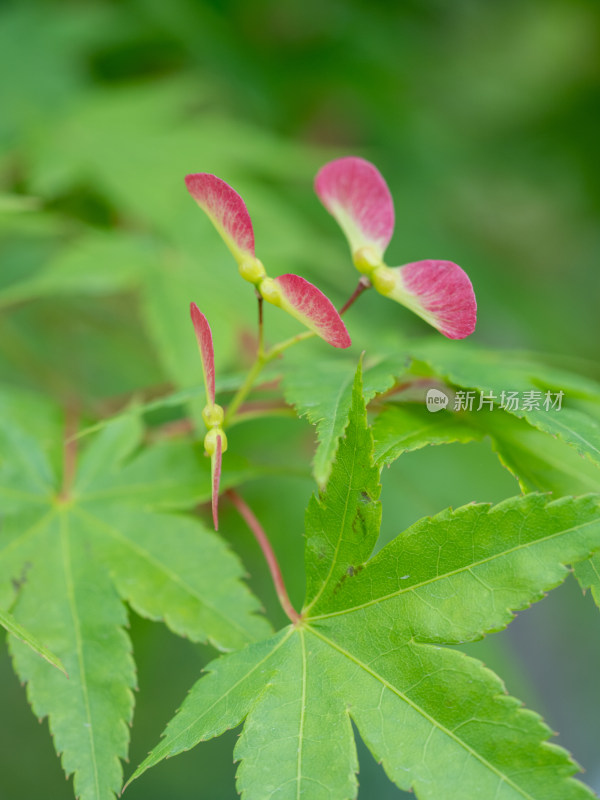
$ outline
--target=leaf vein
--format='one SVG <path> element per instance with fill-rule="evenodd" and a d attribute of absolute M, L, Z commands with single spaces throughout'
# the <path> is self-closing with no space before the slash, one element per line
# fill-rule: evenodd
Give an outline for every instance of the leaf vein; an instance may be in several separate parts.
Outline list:
<path fill-rule="evenodd" d="M 145 549 L 122 534 L 118 529 L 83 509 L 77 507 L 76 512 L 87 518 L 99 527 L 106 530 L 110 535 L 124 543 L 130 549 L 164 574 L 171 580 L 200 602 L 204 607 L 208 609 L 216 616 L 224 620 L 239 631 L 247 641 L 251 641 L 251 637 L 242 625 L 234 618 L 228 616 L 211 603 L 194 588 Z"/>
<path fill-rule="evenodd" d="M 506 775 L 476 751 L 466 742 L 440 723 L 425 710 L 368 665 L 312 627 L 308 630 L 370 675 L 422 716 L 436 728 L 465 749 L 467 753 L 496 775 L 501 782 L 505 782 L 527 800 L 535 800 L 535 798 L 512 781 L 510 777 Z"/>
<path fill-rule="evenodd" d="M 87 724 L 87 729 L 90 742 L 90 751 L 94 780 L 96 797 L 100 799 L 99 777 L 93 724 L 89 696 L 79 617 L 77 610 L 73 580 L 67 515 L 62 513 L 60 529 L 61 546 L 67 596 L 72 619 L 76 645 L 76 650 L 79 669 L 81 690 Z"/>
<path fill-rule="evenodd" d="M 595 519 L 526 543 L 520 543 L 514 547 L 468 565 L 464 565 L 456 569 L 398 590 L 383 596 L 375 598 L 359 605 L 311 617 L 311 621 L 326 619 L 354 612 L 386 601 L 436 582 L 439 580 L 443 580 L 492 562 L 496 559 L 505 557 L 524 549 L 538 545 L 556 538 L 590 526 L 598 524 L 599 520 Z"/>

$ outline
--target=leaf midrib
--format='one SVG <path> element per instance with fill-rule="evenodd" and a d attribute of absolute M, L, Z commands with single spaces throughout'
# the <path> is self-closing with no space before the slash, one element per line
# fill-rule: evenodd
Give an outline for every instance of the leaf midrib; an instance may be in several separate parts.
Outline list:
<path fill-rule="evenodd" d="M 257 670 L 267 662 L 288 640 L 294 632 L 294 628 L 290 626 L 287 632 L 273 648 L 273 649 L 258 662 L 253 665 L 250 669 L 231 686 L 225 691 L 198 717 L 175 736 L 172 738 L 165 738 L 140 766 L 136 770 L 130 779 L 125 785 L 123 791 L 135 779 L 152 766 L 162 760 L 163 756 L 158 749 L 162 744 L 162 748 L 172 752 L 174 743 L 178 741 L 183 737 L 220 703 L 225 699 Z M 200 738 L 199 742 L 206 739 Z"/>
<path fill-rule="evenodd" d="M 93 726 L 83 651 L 83 644 L 76 602 L 71 563 L 68 523 L 68 514 L 62 513 L 60 520 L 60 533 L 62 560 L 68 601 L 73 623 L 82 697 L 87 724 L 96 797 L 100 799 L 100 792 L 98 766 L 96 756 L 96 750 Z"/>
<path fill-rule="evenodd" d="M 117 539 L 161 572 L 167 575 L 173 582 L 181 587 L 186 592 L 197 599 L 202 606 L 210 610 L 212 614 L 221 619 L 239 632 L 247 643 L 251 642 L 252 638 L 241 624 L 234 619 L 229 617 L 211 603 L 178 575 L 163 564 L 142 547 L 125 536 L 116 528 L 82 508 L 74 506 L 74 511 L 87 518 L 98 527 L 107 531 L 112 537 Z M 216 640 L 214 636 L 206 634 L 208 638 Z"/>
<path fill-rule="evenodd" d="M 304 635 L 303 631 L 299 629 L 299 635 L 301 644 L 302 660 L 302 684 L 301 707 L 301 711 L 299 729 L 299 737 L 297 763 L 297 774 L 296 783 L 297 787 L 296 798 L 300 800 L 302 775 L 302 765 L 304 734 L 304 728 L 306 705 L 307 662 Z"/>
<path fill-rule="evenodd" d="M 304 610 L 306 614 L 318 601 L 328 586 L 332 575 L 337 564 L 337 561 L 343 537 L 351 494 L 353 490 L 352 487 L 356 462 L 356 453 L 358 445 L 357 437 L 354 437 L 354 447 L 352 455 L 352 464 L 350 474 L 348 477 L 348 488 L 345 501 L 344 508 L 336 546 L 329 570 L 320 588 L 314 598 Z"/>
<path fill-rule="evenodd" d="M 326 619 L 350 613 L 381 603 L 399 596 L 405 593 L 413 591 L 440 580 L 445 580 L 455 575 L 469 571 L 480 566 L 524 549 L 538 545 L 589 526 L 599 524 L 599 518 L 553 533 L 544 537 L 514 547 L 473 563 L 406 587 L 397 590 L 387 595 L 375 598 L 359 605 L 321 615 L 310 617 L 311 621 Z M 368 575 L 368 565 L 362 575 Z"/>
<path fill-rule="evenodd" d="M 600 456 L 600 450 L 591 442 L 586 438 L 581 435 L 573 428 L 558 420 L 554 416 L 553 420 L 554 424 L 576 438 Z M 547 429 L 542 427 L 536 422 L 531 422 L 535 427 L 547 433 L 550 433 Z M 528 421 L 532 421 L 530 417 L 527 417 Z M 594 459 L 595 463 L 598 463 L 597 459 Z M 564 435 L 563 437 L 562 437 L 565 442 Z M 593 418 L 590 418 L 594 422 Z"/>
<path fill-rule="evenodd" d="M 333 416 L 331 419 L 331 423 L 328 427 L 322 426 L 321 431 L 318 435 L 320 446 L 319 450 L 322 452 L 327 452 L 331 446 L 333 439 L 333 435 L 340 409 L 340 402 L 342 397 L 354 380 L 354 376 L 348 378 L 343 382 L 333 404 Z M 327 415 L 319 421 L 328 420 Z M 320 454 L 318 451 L 315 461 L 317 461 Z M 322 432 L 326 433 L 325 437 Z"/>
<path fill-rule="evenodd" d="M 426 711 L 361 660 L 315 629 L 307 625 L 305 629 L 351 661 L 403 701 L 440 731 L 464 749 L 474 758 L 496 775 L 500 780 L 508 785 L 521 795 L 526 800 L 537 800 L 524 790 L 492 764 L 452 731 L 440 723 Z"/>

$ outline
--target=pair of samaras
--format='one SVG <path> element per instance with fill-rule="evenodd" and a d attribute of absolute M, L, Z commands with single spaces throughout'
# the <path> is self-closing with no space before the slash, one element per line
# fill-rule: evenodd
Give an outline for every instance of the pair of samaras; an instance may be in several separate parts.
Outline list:
<path fill-rule="evenodd" d="M 406 306 L 449 338 L 464 338 L 474 331 L 476 320 L 476 303 L 470 280 L 459 266 L 449 261 L 426 260 L 391 268 L 384 263 L 383 256 L 394 229 L 394 207 L 388 187 L 378 170 L 367 161 L 353 156 L 327 163 L 316 176 L 315 189 L 324 205 L 339 223 L 349 242 L 355 266 L 378 292 Z M 264 300 L 286 311 L 334 347 L 346 348 L 352 343 L 341 317 L 331 302 L 320 290 L 300 276 L 292 274 L 269 277 L 263 264 L 255 255 L 254 233 L 249 213 L 243 199 L 225 182 L 212 174 L 198 173 L 186 176 L 186 185 L 192 196 L 213 222 L 236 260 L 241 276 L 253 285 Z M 211 460 L 212 504 L 214 525 L 218 528 L 218 503 L 222 456 L 228 445 L 223 427 L 224 411 L 215 401 L 214 353 L 211 330 L 207 319 L 192 302 L 191 315 L 200 351 L 207 397 L 203 418 L 208 430 L 203 444 Z"/>
<path fill-rule="evenodd" d="M 361 158 L 345 157 L 328 163 L 317 173 L 315 189 L 323 204 L 339 223 L 349 242 L 355 266 L 378 292 L 406 306 L 449 338 L 460 339 L 472 334 L 476 321 L 476 302 L 470 279 L 459 266 L 450 261 L 425 260 L 390 268 L 382 259 L 394 229 L 394 206 L 388 186 L 376 167 Z M 241 276 L 253 284 L 264 300 L 282 308 L 334 347 L 349 347 L 351 341 L 345 326 L 334 306 L 320 290 L 300 276 L 287 274 L 272 278 L 267 275 L 264 265 L 256 256 L 252 223 L 244 200 L 226 183 L 212 174 L 199 173 L 186 176 L 187 189 L 216 227 L 236 260 Z"/>

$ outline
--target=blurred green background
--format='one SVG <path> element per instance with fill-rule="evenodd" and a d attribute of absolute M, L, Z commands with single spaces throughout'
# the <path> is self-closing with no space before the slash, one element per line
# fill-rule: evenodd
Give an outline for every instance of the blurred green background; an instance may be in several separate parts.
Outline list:
<path fill-rule="evenodd" d="M 430 257 L 456 261 L 468 271 L 477 293 L 480 320 L 473 340 L 493 346 L 532 348 L 555 354 L 598 378 L 600 212 L 600 9 L 596 0 L 404 0 L 400 3 L 257 0 L 253 2 L 4 0 L 0 16 L 0 381 L 46 393 L 64 404 L 76 400 L 90 419 L 110 412 L 132 395 L 199 383 L 199 363 L 187 316 L 188 301 L 195 300 L 211 320 L 221 375 L 247 360 L 255 312 L 251 289 L 240 280 L 228 252 L 185 191 L 182 177 L 190 171 L 214 172 L 232 184 L 245 198 L 254 223 L 258 254 L 272 273 L 299 272 L 341 304 L 355 286 L 355 277 L 342 236 L 311 190 L 313 176 L 326 159 L 355 153 L 375 161 L 387 179 L 396 204 L 397 230 L 387 255 L 393 265 Z M 540 711 L 587 770 L 586 780 L 600 791 L 599 706 L 600 623 L 591 601 L 571 582 L 519 617 L 507 632 L 468 648 L 506 678 L 509 690 Z M 473 500 L 497 501 L 519 490 L 485 444 L 424 450 L 404 457 L 384 477 L 384 539 L 420 516 Z M 239 427 L 235 447 L 274 464 L 287 458 L 277 442 L 294 441 L 299 462 L 268 485 L 258 480 L 244 490 L 273 539 L 296 602 L 301 602 L 302 511 L 314 487 L 309 474 L 312 434 L 301 420 Z M 130 761 L 138 764 L 212 653 L 169 634 L 162 626 L 132 618 L 140 687 Z M 3 649 L 0 658 L 0 797 L 70 799 L 45 723 L 35 722 Z M 233 799 L 232 733 L 165 764 L 127 791 L 132 800 Z M 355 353 L 426 332 L 426 326 L 403 309 L 367 294 L 348 315 Z M 244 559 L 257 592 L 275 619 L 281 619 L 259 555 L 235 516 L 224 507 L 222 529 Z M 361 798 L 402 797 L 361 747 Z M 297 331 L 296 324 L 266 310 L 269 340 Z"/>

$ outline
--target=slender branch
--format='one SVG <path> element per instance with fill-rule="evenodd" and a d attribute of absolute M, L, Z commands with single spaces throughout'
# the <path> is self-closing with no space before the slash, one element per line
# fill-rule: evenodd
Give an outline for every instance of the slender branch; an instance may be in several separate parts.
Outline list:
<path fill-rule="evenodd" d="M 308 330 L 289 338 L 274 346 L 265 354 L 265 363 L 272 361 L 287 349 L 301 342 L 314 337 L 317 334 L 312 331 Z"/>
<path fill-rule="evenodd" d="M 369 407 L 375 407 L 384 404 L 388 398 L 412 389 L 417 389 L 433 387 L 444 389 L 449 388 L 441 381 L 433 377 L 429 377 L 407 376 L 405 380 L 399 383 L 394 384 L 390 389 L 376 397 L 372 402 Z"/>
<path fill-rule="evenodd" d="M 228 427 L 236 413 L 238 409 L 252 389 L 255 381 L 265 365 L 272 361 L 285 350 L 301 341 L 313 337 L 315 334 L 309 330 L 288 339 L 273 347 L 266 352 L 258 353 L 256 360 L 249 372 L 244 382 L 237 392 L 228 406 L 225 415 L 223 423 L 224 428 Z"/>
<path fill-rule="evenodd" d="M 301 618 L 290 601 L 279 565 L 266 533 L 249 507 L 238 493 L 232 489 L 228 489 L 226 494 L 242 517 L 255 537 L 267 562 L 279 601 L 284 611 L 292 623 L 297 623 Z"/>
<path fill-rule="evenodd" d="M 258 355 L 244 382 L 232 399 L 227 408 L 224 418 L 222 427 L 226 429 L 237 410 L 251 390 L 266 361 L 265 355 Z"/>
<path fill-rule="evenodd" d="M 256 289 L 256 293 L 258 302 L 258 346 L 257 355 L 260 359 L 264 354 L 264 335 L 263 312 L 263 297 Z"/>
<path fill-rule="evenodd" d="M 65 417 L 65 425 L 63 445 L 63 471 L 62 484 L 58 496 L 61 501 L 67 501 L 70 496 L 76 472 L 76 465 L 78 441 L 75 437 L 78 426 L 78 415 L 76 406 L 73 404 L 66 408 Z"/>
<path fill-rule="evenodd" d="M 350 297 L 347 301 L 342 307 L 339 311 L 340 316 L 344 314 L 354 303 L 363 292 L 371 287 L 372 285 L 366 276 L 362 276 L 360 279 L 356 288 Z"/>
<path fill-rule="evenodd" d="M 227 428 L 231 423 L 239 407 L 253 388 L 254 383 L 264 366 L 276 358 L 289 348 L 316 335 L 314 331 L 305 331 L 283 341 L 266 351 L 264 350 L 263 327 L 263 308 L 262 297 L 259 297 L 259 340 L 256 360 L 248 374 L 246 379 L 233 398 L 226 410 L 223 427 Z M 366 276 L 362 276 L 357 287 L 339 312 L 341 316 L 371 284 Z"/>

